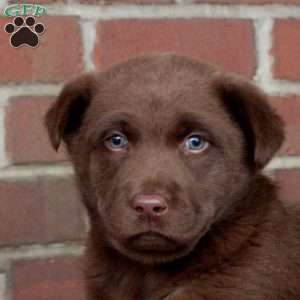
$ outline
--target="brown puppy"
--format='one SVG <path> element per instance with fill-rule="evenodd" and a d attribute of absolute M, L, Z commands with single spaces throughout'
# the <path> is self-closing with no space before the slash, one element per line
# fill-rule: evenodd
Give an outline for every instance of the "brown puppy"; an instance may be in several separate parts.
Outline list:
<path fill-rule="evenodd" d="M 241 78 L 226 74 L 212 66 L 185 57 L 168 54 L 142 56 L 114 67 L 106 72 L 84 75 L 67 84 L 46 116 L 46 123 L 52 144 L 56 150 L 63 138 L 73 163 L 83 202 L 87 209 L 91 225 L 86 253 L 86 275 L 89 300 L 300 300 L 300 244 L 294 219 L 285 211 L 277 197 L 275 186 L 260 172 L 283 142 L 282 122 L 266 102 L 265 95 L 254 86 Z"/>

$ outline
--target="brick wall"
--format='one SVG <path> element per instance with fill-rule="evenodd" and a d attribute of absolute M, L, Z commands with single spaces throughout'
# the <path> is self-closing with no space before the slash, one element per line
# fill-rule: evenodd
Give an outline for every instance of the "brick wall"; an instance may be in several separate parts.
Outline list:
<path fill-rule="evenodd" d="M 33 49 L 24 47 L 16 49 L 11 48 L 8 41 L 9 36 L 1 29 L 11 18 L 0 17 L 0 223 L 0 300 L 54 300 L 83 300 L 80 259 L 83 248 L 82 241 L 86 232 L 86 221 L 73 183 L 72 172 L 63 149 L 57 154 L 51 149 L 42 125 L 42 118 L 48 106 L 54 100 L 64 81 L 83 71 L 106 67 L 125 58 L 147 51 L 172 51 L 209 60 L 221 65 L 228 70 L 236 72 L 256 81 L 270 96 L 270 101 L 286 121 L 287 140 L 276 159 L 268 166 L 280 183 L 286 200 L 292 202 L 300 201 L 299 183 L 300 173 L 300 0 L 194 0 L 154 0 L 52 1 L 45 0 L 32 2 L 44 3 L 48 8 L 48 16 L 39 18 L 47 28 L 41 39 L 40 47 Z M 2 7 L 15 1 L 0 1 Z"/>

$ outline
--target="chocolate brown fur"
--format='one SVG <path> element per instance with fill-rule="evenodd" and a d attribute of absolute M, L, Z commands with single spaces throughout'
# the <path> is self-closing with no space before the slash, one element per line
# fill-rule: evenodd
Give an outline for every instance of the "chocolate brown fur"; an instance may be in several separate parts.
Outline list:
<path fill-rule="evenodd" d="M 116 66 L 106 72 L 83 75 L 67 84 L 47 114 L 46 123 L 53 146 L 57 149 L 63 138 L 73 164 L 81 195 L 89 216 L 91 227 L 88 238 L 86 253 L 86 278 L 89 300 L 285 300 L 300 300 L 300 243 L 295 220 L 283 207 L 277 196 L 276 186 L 260 172 L 279 148 L 283 140 L 282 122 L 267 103 L 265 95 L 255 86 L 241 78 L 225 73 L 210 65 L 172 54 L 142 56 Z M 140 218 L 133 206 L 134 195 L 154 193 L 163 195 L 169 211 L 154 222 Z M 183 151 L 182 141 L 192 132 L 202 132 L 210 145 L 201 153 L 193 154 Z M 122 131 L 128 138 L 129 148 L 116 153 L 110 150 L 103 143 L 105 134 L 114 130 Z M 142 238 L 150 230 L 159 233 L 150 245 Z"/>

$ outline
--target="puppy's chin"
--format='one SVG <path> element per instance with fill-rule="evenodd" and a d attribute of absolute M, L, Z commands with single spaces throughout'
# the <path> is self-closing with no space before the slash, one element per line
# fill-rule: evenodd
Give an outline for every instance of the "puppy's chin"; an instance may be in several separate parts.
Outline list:
<path fill-rule="evenodd" d="M 186 242 L 180 242 L 165 236 L 161 234 L 148 232 L 150 233 L 143 233 L 132 236 L 123 242 L 113 239 L 110 241 L 113 247 L 120 253 L 130 259 L 146 265 L 156 265 L 165 263 L 170 262 L 183 257 L 189 254 L 193 250 L 199 239 L 195 239 L 192 241 Z"/>

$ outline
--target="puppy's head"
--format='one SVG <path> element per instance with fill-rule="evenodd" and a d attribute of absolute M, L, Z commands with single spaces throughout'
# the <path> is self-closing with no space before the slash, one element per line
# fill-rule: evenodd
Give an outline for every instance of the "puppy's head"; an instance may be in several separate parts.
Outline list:
<path fill-rule="evenodd" d="M 98 239 L 104 239 L 109 245 L 128 257 L 146 263 L 158 263 L 175 259 L 189 253 L 214 223 L 225 217 L 238 201 L 243 201 L 248 192 L 251 178 L 265 166 L 282 143 L 283 133 L 281 121 L 266 102 L 264 94 L 251 84 L 240 78 L 225 74 L 211 66 L 185 57 L 164 54 L 140 57 L 119 65 L 106 72 L 85 75 L 67 84 L 46 116 L 46 124 L 54 149 L 58 148 L 62 138 L 65 142 L 75 169 L 84 202 L 88 210 L 92 226 L 101 228 L 102 235 Z"/>

